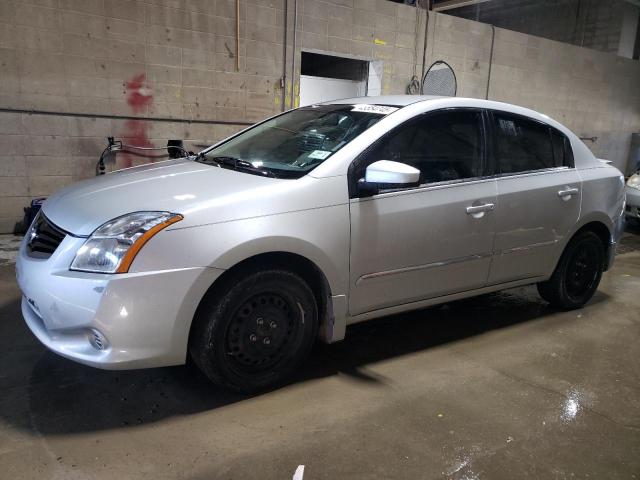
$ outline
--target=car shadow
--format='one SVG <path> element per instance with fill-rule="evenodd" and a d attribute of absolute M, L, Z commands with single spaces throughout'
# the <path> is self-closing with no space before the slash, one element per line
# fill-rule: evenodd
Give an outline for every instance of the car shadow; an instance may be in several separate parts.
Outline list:
<path fill-rule="evenodd" d="M 640 221 L 636 220 L 627 220 L 626 224 L 625 225 L 625 232 L 631 233 L 636 235 L 640 235 Z"/>
<path fill-rule="evenodd" d="M 131 371 L 104 371 L 80 365 L 49 352 L 35 340 L 22 321 L 18 301 L 12 301 L 0 307 L 0 419 L 13 427 L 42 434 L 60 434 L 88 432 L 146 424 L 173 417 L 207 411 L 249 398 L 216 388 L 192 365 Z M 348 327 L 346 340 L 332 345 L 317 344 L 305 366 L 287 384 L 293 384 L 340 374 L 347 375 L 358 381 L 384 384 L 386 380 L 366 372 L 368 364 L 458 341 L 485 332 L 545 318 L 555 312 L 535 294 L 535 288 L 527 287 L 468 299 L 409 313 L 381 318 Z M 606 301 L 607 295 L 599 291 L 590 304 Z"/>
<path fill-rule="evenodd" d="M 321 344 L 317 346 L 306 370 L 300 375 L 300 379 L 319 377 L 340 373 L 353 376 L 355 380 L 376 381 L 366 374 L 366 365 L 459 341 L 488 332 L 528 322 L 537 321 L 559 312 L 538 296 L 535 286 L 528 286 L 479 296 L 411 312 L 380 318 L 348 327 L 346 340 L 332 345 Z M 607 300 L 608 295 L 598 290 L 588 305 L 592 306 Z"/>

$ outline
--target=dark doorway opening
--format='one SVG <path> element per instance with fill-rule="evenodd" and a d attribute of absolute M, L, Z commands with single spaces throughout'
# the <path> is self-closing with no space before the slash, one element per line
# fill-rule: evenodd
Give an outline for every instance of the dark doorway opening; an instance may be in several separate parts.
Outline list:
<path fill-rule="evenodd" d="M 301 74 L 306 75 L 320 77 L 341 79 L 359 81 L 366 80 L 368 73 L 369 62 L 361 60 L 320 54 L 302 51 L 301 56 Z"/>

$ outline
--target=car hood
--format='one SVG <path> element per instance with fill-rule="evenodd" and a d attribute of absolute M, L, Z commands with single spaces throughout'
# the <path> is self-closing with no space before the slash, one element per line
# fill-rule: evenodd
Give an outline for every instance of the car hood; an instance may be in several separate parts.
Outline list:
<path fill-rule="evenodd" d="M 274 179 L 203 164 L 187 159 L 165 161 L 122 170 L 77 183 L 58 192 L 49 198 L 43 206 L 43 212 L 55 225 L 77 236 L 90 235 L 97 227 L 114 218 L 134 211 L 166 211 L 183 214 L 186 219 L 179 223 L 181 227 L 202 223 L 209 223 L 237 219 L 251 214 L 250 210 L 233 204 L 251 201 L 255 204 L 256 200 L 274 191 L 281 191 L 292 187 L 297 181 Z M 212 209 L 217 211 L 212 217 Z M 203 214 L 205 210 L 210 214 Z"/>

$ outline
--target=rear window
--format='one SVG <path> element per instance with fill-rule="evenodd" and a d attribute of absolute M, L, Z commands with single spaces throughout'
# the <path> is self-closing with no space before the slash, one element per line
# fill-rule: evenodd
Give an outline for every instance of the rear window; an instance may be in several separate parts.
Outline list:
<path fill-rule="evenodd" d="M 518 116 L 494 112 L 495 151 L 498 173 L 513 173 L 565 166 L 570 164 L 569 159 L 571 150 L 566 137 L 555 129 L 541 123 Z"/>

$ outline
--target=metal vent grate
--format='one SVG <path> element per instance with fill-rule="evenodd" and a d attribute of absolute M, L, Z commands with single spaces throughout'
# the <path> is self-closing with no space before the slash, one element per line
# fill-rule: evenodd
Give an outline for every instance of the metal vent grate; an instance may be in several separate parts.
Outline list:
<path fill-rule="evenodd" d="M 66 235 L 66 232 L 55 226 L 46 218 L 42 212 L 39 212 L 28 233 L 27 246 L 27 251 L 30 256 L 38 258 L 49 258 L 55 251 Z"/>
<path fill-rule="evenodd" d="M 423 78 L 422 87 L 422 94 L 426 95 L 449 96 L 455 96 L 457 91 L 457 82 L 455 74 L 451 67 L 445 61 L 435 61 L 430 67 Z"/>
<path fill-rule="evenodd" d="M 98 330 L 94 329 L 90 329 L 88 332 L 88 336 L 89 342 L 95 349 L 102 351 L 108 348 L 109 344 L 107 340 Z"/>

